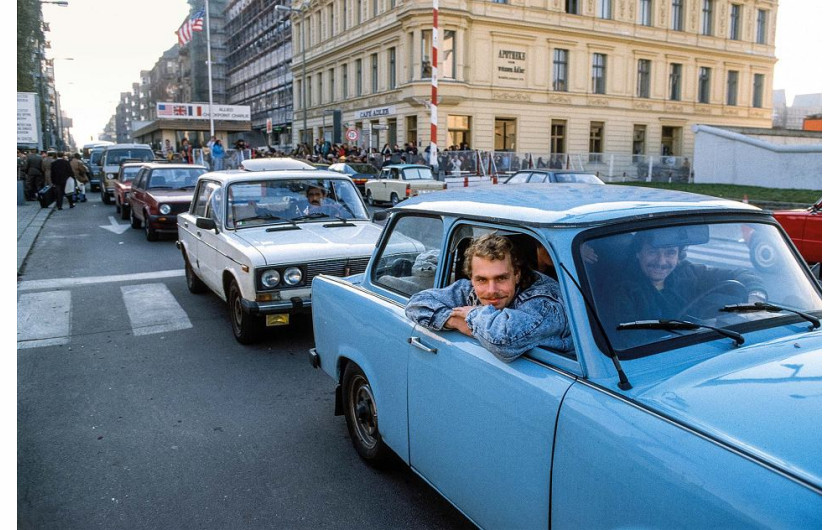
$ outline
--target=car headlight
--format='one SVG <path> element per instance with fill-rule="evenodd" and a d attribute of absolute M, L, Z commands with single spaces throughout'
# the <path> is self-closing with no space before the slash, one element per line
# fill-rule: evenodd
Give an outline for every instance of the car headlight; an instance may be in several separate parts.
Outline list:
<path fill-rule="evenodd" d="M 262 285 L 266 288 L 273 288 L 277 286 L 280 281 L 280 275 L 278 271 L 273 269 L 265 270 L 261 275 L 260 280 Z"/>
<path fill-rule="evenodd" d="M 166 215 L 170 213 L 171 209 L 170 205 L 166 204 L 161 204 L 159 208 L 160 213 Z"/>
<path fill-rule="evenodd" d="M 106 176 L 107 179 L 115 179 L 117 175 L 112 173 L 108 173 Z"/>
<path fill-rule="evenodd" d="M 285 270 L 283 276 L 284 283 L 287 285 L 292 286 L 299 284 L 303 278 L 303 274 L 299 267 L 290 267 Z"/>

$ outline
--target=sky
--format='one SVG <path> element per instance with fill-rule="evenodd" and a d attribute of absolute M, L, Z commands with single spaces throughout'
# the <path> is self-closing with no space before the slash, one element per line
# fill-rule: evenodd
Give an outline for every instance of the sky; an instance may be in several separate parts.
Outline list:
<path fill-rule="evenodd" d="M 73 120 L 72 132 L 78 145 L 96 138 L 114 113 L 121 92 L 131 91 L 132 83 L 139 82 L 141 70 L 151 69 L 164 51 L 178 42 L 175 32 L 189 13 L 189 7 L 185 0 L 69 0 L 69 7 L 43 4 L 44 19 L 51 25 L 47 38 L 53 46 L 46 53 L 55 59 L 56 86 L 61 96 L 62 107 Z M 825 57 L 815 52 L 822 49 L 826 32 L 822 30 L 833 17 L 826 15 L 828 9 L 833 9 L 831 0 L 780 0 L 777 27 L 776 53 L 778 60 L 774 74 L 774 89 L 785 89 L 789 102 L 797 95 L 824 92 Z"/>

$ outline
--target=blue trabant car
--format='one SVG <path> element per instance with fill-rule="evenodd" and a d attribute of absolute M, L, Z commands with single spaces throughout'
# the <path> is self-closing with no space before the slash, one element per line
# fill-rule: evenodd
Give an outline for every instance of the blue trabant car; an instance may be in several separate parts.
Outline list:
<path fill-rule="evenodd" d="M 312 281 L 314 344 L 309 360 L 336 382 L 335 415 L 344 415 L 354 449 L 369 464 L 398 457 L 478 526 L 485 528 L 658 528 L 707 527 L 820 528 L 822 499 L 821 421 L 822 383 L 821 287 L 771 214 L 746 204 L 693 194 L 624 186 L 541 184 L 532 186 L 468 188 L 412 197 L 390 211 L 387 225 L 364 273 L 342 278 L 321 275 Z M 444 287 L 462 277 L 464 250 L 474 238 L 490 232 L 509 237 L 523 260 L 537 267 L 535 248 L 547 248 L 562 293 L 573 349 L 561 352 L 539 344 L 511 362 L 503 362 L 473 338 L 456 330 L 432 331 L 406 318 L 405 307 L 413 293 L 432 287 Z M 663 296 L 660 290 L 641 291 L 649 270 L 669 266 L 644 261 L 650 253 L 670 262 L 671 275 L 693 283 L 696 291 L 652 314 L 647 296 Z M 750 258 L 750 241 L 758 238 L 775 249 L 773 266 L 756 268 Z"/>

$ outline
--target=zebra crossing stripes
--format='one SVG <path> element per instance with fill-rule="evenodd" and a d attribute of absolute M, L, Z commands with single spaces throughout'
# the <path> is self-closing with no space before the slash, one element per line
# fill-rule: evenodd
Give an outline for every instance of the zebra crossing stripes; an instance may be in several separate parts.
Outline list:
<path fill-rule="evenodd" d="M 23 294 L 17 302 L 17 333 L 18 349 L 63 345 L 69 343 L 71 311 L 71 293 L 67 291 L 55 291 Z"/>
<path fill-rule="evenodd" d="M 122 286 L 121 291 L 131 324 L 133 333 L 136 336 L 168 332 L 191 328 L 192 325 L 187 315 L 166 286 L 160 282 L 153 284 L 145 284 Z"/>

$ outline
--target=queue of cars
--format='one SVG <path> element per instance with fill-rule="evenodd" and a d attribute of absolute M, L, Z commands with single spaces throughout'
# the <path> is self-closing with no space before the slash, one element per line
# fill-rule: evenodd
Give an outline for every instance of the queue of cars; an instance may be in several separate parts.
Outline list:
<path fill-rule="evenodd" d="M 590 182 L 481 187 L 444 191 L 425 166 L 387 166 L 361 187 L 352 177 L 289 159 L 255 159 L 236 170 L 208 172 L 200 165 L 124 162 L 114 186 L 118 210 L 153 241 L 163 230 L 176 233 L 187 286 L 192 294 L 211 292 L 226 304 L 234 338 L 245 345 L 259 341 L 268 329 L 288 324 L 297 314 L 311 314 L 315 340 L 309 361 L 335 382 L 335 413 L 345 416 L 350 439 L 362 460 L 375 465 L 397 456 L 481 528 L 706 526 L 812 527 L 820 525 L 822 494 L 821 427 L 821 288 L 773 215 L 749 205 L 691 194 Z M 490 232 L 505 235 L 523 249 L 546 248 L 556 267 L 574 350 L 561 352 L 538 346 L 511 363 L 501 362 L 472 338 L 453 330 L 433 331 L 410 322 L 403 311 L 410 296 L 425 288 L 446 286 L 462 276 L 465 247 L 475 238 Z M 615 312 L 611 298 L 634 253 L 633 240 L 639 233 L 680 248 L 680 257 L 708 268 L 738 267 L 761 279 L 766 302 L 748 304 L 746 288 L 736 281 L 713 286 L 668 320 L 647 320 Z M 390 204 L 385 227 L 376 222 L 364 202 Z"/>

